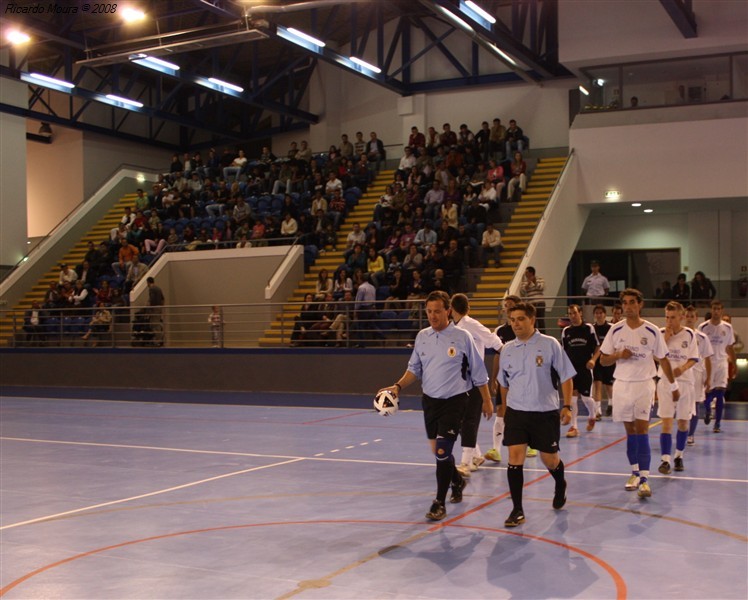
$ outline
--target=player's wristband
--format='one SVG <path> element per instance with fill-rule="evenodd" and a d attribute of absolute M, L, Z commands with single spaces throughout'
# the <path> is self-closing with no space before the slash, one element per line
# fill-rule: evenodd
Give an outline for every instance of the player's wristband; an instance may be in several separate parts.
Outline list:
<path fill-rule="evenodd" d="M 402 390 L 402 386 L 398 383 L 397 382 L 393 385 L 396 386 L 398 388 L 398 392 L 400 392 Z"/>
<path fill-rule="evenodd" d="M 679 386 L 677 381 L 676 381 L 670 384 L 670 391 L 672 392 L 677 391 L 679 390 Z"/>
<path fill-rule="evenodd" d="M 565 405 L 561 408 L 563 409 L 567 409 L 571 411 L 572 410 L 572 406 L 570 405 Z"/>

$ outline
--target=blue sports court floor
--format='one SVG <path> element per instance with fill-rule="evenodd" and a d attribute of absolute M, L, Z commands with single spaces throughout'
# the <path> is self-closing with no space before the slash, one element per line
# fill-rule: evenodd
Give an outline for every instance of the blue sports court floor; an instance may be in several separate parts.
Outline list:
<path fill-rule="evenodd" d="M 684 473 L 657 475 L 659 426 L 652 420 L 653 497 L 645 501 L 622 489 L 628 473 L 622 426 L 605 419 L 591 432 L 560 444 L 569 484 L 567 506 L 557 513 L 551 509 L 552 481 L 537 457 L 525 464 L 525 524 L 513 530 L 502 527 L 510 508 L 504 466 L 484 466 L 472 476 L 461 505 L 448 505 L 448 518 L 437 525 L 424 519 L 435 490 L 434 464 L 425 441 L 417 398 L 404 397 L 398 415 L 384 419 L 371 411 L 371 398 L 267 394 L 248 395 L 148 392 L 4 390 L 1 399 L 0 595 L 9 599 L 240 598 L 470 599 L 474 598 L 715 599 L 748 597 L 748 424 L 734 405 L 720 435 L 700 424 L 695 446 L 687 448 Z M 491 427 L 484 421 L 480 440 L 487 450 Z"/>

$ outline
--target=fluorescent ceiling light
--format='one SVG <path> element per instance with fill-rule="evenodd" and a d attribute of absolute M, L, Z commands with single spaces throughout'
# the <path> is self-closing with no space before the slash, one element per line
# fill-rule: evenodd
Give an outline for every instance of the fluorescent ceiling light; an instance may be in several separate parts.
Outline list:
<path fill-rule="evenodd" d="M 31 39 L 29 35 L 18 30 L 11 30 L 6 33 L 6 39 L 11 43 L 15 45 L 21 44 L 28 43 Z"/>
<path fill-rule="evenodd" d="M 244 92 L 244 88 L 239 86 L 216 78 L 211 77 L 207 80 L 215 86 L 218 86 L 222 88 L 226 88 L 233 91 L 240 93 Z"/>
<path fill-rule="evenodd" d="M 141 10 L 130 7 L 126 7 L 122 12 L 122 18 L 127 22 L 136 22 L 145 19 L 145 13 Z"/>
<path fill-rule="evenodd" d="M 136 54 L 130 57 L 130 61 L 151 69 L 173 75 L 180 69 L 180 66 L 166 61 L 156 57 L 150 56 L 140 53 L 142 54 Z"/>
<path fill-rule="evenodd" d="M 653 209 L 644 209 L 643 212 L 646 213 L 652 213 L 653 211 Z"/>
<path fill-rule="evenodd" d="M 57 90 L 66 92 L 74 88 L 75 84 L 59 79 L 54 78 L 49 76 L 37 73 L 21 73 L 20 78 L 26 82 Z"/>
<path fill-rule="evenodd" d="M 489 43 L 489 47 L 496 53 L 506 61 L 515 66 L 517 66 L 517 62 L 508 55 L 493 44 Z"/>
<path fill-rule="evenodd" d="M 104 97 L 116 106 L 124 105 L 120 107 L 127 108 L 141 108 L 144 106 L 143 103 L 137 101 L 122 97 L 112 94 L 108 94 Z"/>
<path fill-rule="evenodd" d="M 464 4 L 487 21 L 492 24 L 496 24 L 496 18 L 491 15 L 471 0 L 466 0 Z"/>
<path fill-rule="evenodd" d="M 352 62 L 377 74 L 381 73 L 381 69 L 359 58 L 351 56 L 353 57 L 349 57 Z"/>
<path fill-rule="evenodd" d="M 597 85 L 601 87 L 605 84 L 605 80 L 603 79 L 596 79 L 595 81 Z"/>
<path fill-rule="evenodd" d="M 581 85 L 579 85 L 579 91 L 588 96 L 590 95 L 589 91 L 583 86 Z"/>
<path fill-rule="evenodd" d="M 634 207 L 641 207 L 642 205 L 641 203 L 635 202 L 637 203 L 632 203 L 631 206 Z"/>
<path fill-rule="evenodd" d="M 325 47 L 325 42 L 317 39 L 301 31 L 291 27 L 286 29 L 286 31 L 296 37 L 306 41 L 310 43 L 319 47 Z"/>

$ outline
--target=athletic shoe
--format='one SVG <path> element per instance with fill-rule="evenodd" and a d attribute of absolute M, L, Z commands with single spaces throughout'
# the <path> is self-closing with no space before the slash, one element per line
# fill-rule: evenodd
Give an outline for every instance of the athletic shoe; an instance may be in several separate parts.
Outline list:
<path fill-rule="evenodd" d="M 454 503 L 454 504 L 462 502 L 463 496 L 463 491 L 466 486 L 468 482 L 467 478 L 461 477 L 459 482 L 451 484 L 451 490 L 450 503 Z"/>
<path fill-rule="evenodd" d="M 596 423 L 596 419 L 588 419 L 588 423 L 586 429 L 589 432 L 593 431 L 594 428 Z"/>
<path fill-rule="evenodd" d="M 640 476 L 632 474 L 627 481 L 624 488 L 628 491 L 632 491 L 636 490 L 639 486 L 640 482 Z"/>
<path fill-rule="evenodd" d="M 504 523 L 505 527 L 511 528 L 520 525 L 525 521 L 525 517 L 521 509 L 514 509 Z"/>
<path fill-rule="evenodd" d="M 598 422 L 602 420 L 602 415 L 601 413 L 597 413 L 595 419 Z"/>
<path fill-rule="evenodd" d="M 688 436 L 687 441 L 687 445 L 691 446 L 695 445 L 695 440 L 694 436 Z"/>
<path fill-rule="evenodd" d="M 713 433 L 719 433 L 721 432 L 721 428 L 717 425 L 715 425 L 713 429 Z"/>
<path fill-rule="evenodd" d="M 538 455 L 538 451 L 528 446 L 527 450 L 526 451 L 526 457 L 535 457 Z"/>
<path fill-rule="evenodd" d="M 606 409 L 605 417 L 612 417 L 612 406 L 610 405 L 608 405 Z"/>
<path fill-rule="evenodd" d="M 705 425 L 709 425 L 711 422 L 711 413 L 710 411 L 706 411 L 704 418 L 704 421 Z"/>
<path fill-rule="evenodd" d="M 481 456 L 475 456 L 472 460 L 470 467 L 471 472 L 472 471 L 477 471 L 481 465 L 485 462 L 485 458 Z"/>
<path fill-rule="evenodd" d="M 446 517 L 446 510 L 443 503 L 437 500 L 434 500 L 430 508 L 429 512 L 425 515 L 427 519 L 434 521 L 440 521 Z"/>
<path fill-rule="evenodd" d="M 684 466 L 683 459 L 680 457 L 676 457 L 674 460 L 674 470 L 679 472 L 684 471 Z"/>
<path fill-rule="evenodd" d="M 568 438 L 575 438 L 579 436 L 579 432 L 577 428 L 573 427 L 572 427 L 567 431 L 566 436 Z"/>
<path fill-rule="evenodd" d="M 457 471 L 465 478 L 469 478 L 471 474 L 471 470 L 469 466 L 468 465 L 464 463 L 460 463 L 456 468 Z"/>
<path fill-rule="evenodd" d="M 493 462 L 500 463 L 501 461 L 501 456 L 498 450 L 494 448 L 491 448 L 484 456 L 484 458 Z"/>
<path fill-rule="evenodd" d="M 671 467 L 670 463 L 666 461 L 662 461 L 658 469 L 659 472 L 666 475 L 671 473 Z"/>
<path fill-rule="evenodd" d="M 567 499 L 566 496 L 566 492 L 567 484 L 565 480 L 559 485 L 559 484 L 556 485 L 553 499 L 552 504 L 553 508 L 557 510 L 561 509 L 565 504 Z"/>
<path fill-rule="evenodd" d="M 637 494 L 639 498 L 651 497 L 652 493 L 651 489 L 647 481 L 639 483 L 638 490 Z"/>

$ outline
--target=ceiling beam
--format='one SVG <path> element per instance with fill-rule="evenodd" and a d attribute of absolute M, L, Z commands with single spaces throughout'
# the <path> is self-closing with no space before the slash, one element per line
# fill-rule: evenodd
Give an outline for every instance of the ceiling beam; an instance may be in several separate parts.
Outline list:
<path fill-rule="evenodd" d="M 697 27 L 695 15 L 692 9 L 692 4 L 691 0 L 660 0 L 660 2 L 683 36 L 685 38 L 693 38 L 697 37 Z"/>

